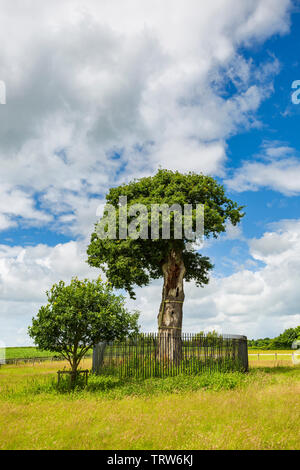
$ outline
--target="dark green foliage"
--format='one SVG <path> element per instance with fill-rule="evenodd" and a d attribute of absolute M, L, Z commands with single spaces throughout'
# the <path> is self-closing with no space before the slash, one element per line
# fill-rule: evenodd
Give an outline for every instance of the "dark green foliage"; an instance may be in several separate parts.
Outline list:
<path fill-rule="evenodd" d="M 293 341 L 297 340 L 295 339 L 300 339 L 300 326 L 297 326 L 299 327 L 286 329 L 282 334 L 272 340 L 272 344 L 274 349 L 284 349 L 288 347 L 289 349 L 292 345 Z"/>
<path fill-rule="evenodd" d="M 1 395 L 2 399 L 14 401 L 21 400 L 24 404 L 24 399 L 29 404 L 40 399 L 49 401 L 63 395 L 69 400 L 81 398 L 89 398 L 94 397 L 120 400 L 120 399 L 132 396 L 141 396 L 147 398 L 158 395 L 162 393 L 188 393 L 200 390 L 212 390 L 217 391 L 228 390 L 243 387 L 258 381 L 256 369 L 252 369 L 248 375 L 238 371 L 226 372 L 204 372 L 200 374 L 190 375 L 183 374 L 161 378 L 161 377 L 144 379 L 133 377 L 120 378 L 118 375 L 103 375 L 99 376 L 90 374 L 87 387 L 81 380 L 77 381 L 75 386 L 70 387 L 70 381 L 66 378 L 58 384 L 56 377 L 50 377 L 46 375 L 35 378 L 31 378 L 18 387 L 11 385 L 3 390 Z M 264 383 L 272 383 L 275 368 L 273 368 L 263 373 Z M 292 369 L 288 367 L 287 373 L 291 374 Z M 278 372 L 282 372 L 282 367 Z"/>
<path fill-rule="evenodd" d="M 260 339 L 254 340 L 255 339 L 249 340 L 248 341 L 248 347 L 259 349 L 263 349 L 267 350 L 268 349 L 272 349 L 271 346 L 271 339 L 267 337 L 267 338 Z"/>
<path fill-rule="evenodd" d="M 298 339 L 300 340 L 300 325 L 295 328 L 291 328 L 287 329 L 281 334 L 279 336 L 272 339 L 268 338 L 253 340 L 248 340 L 248 346 L 252 348 L 263 349 L 267 350 L 282 349 L 290 349 L 294 341 Z"/>
<path fill-rule="evenodd" d="M 228 220 L 235 226 L 243 216 L 242 207 L 226 197 L 224 187 L 218 183 L 214 178 L 190 172 L 186 174 L 161 169 L 152 177 L 146 177 L 115 188 L 111 188 L 106 197 L 106 203 L 114 206 L 117 213 L 117 229 L 119 218 L 119 197 L 126 196 L 128 208 L 135 204 L 144 204 L 148 211 L 148 239 L 108 239 L 99 239 L 95 231 L 91 237 L 91 241 L 87 251 L 89 265 L 96 267 L 101 267 L 114 287 L 126 289 L 133 299 L 135 295 L 133 285 L 140 286 L 148 285 L 151 279 L 156 279 L 162 277 L 162 266 L 172 249 L 181 253 L 186 269 L 185 279 L 188 281 L 195 280 L 197 286 L 202 286 L 208 283 L 208 275 L 213 266 L 208 257 L 203 256 L 196 251 L 188 249 L 187 245 L 188 241 L 183 234 L 183 239 L 175 239 L 171 222 L 171 232 L 169 240 L 160 238 L 152 240 L 150 232 L 151 222 L 151 204 L 179 204 L 182 209 L 185 204 L 193 204 L 192 223 L 193 231 L 196 227 L 196 204 L 204 204 L 204 234 L 207 238 L 211 236 L 216 237 L 225 230 L 225 225 Z"/>
<path fill-rule="evenodd" d="M 62 393 L 69 392 L 72 390 L 74 392 L 82 390 L 86 388 L 87 384 L 85 376 L 82 374 L 77 373 L 73 384 L 71 380 L 71 375 L 67 374 L 63 375 L 59 381 L 58 383 L 54 378 L 53 382 L 54 388 L 58 391 Z"/>
<path fill-rule="evenodd" d="M 62 280 L 46 292 L 48 301 L 47 305 L 41 307 L 36 318 L 32 318 L 32 325 L 29 329 L 29 334 L 33 339 L 38 348 L 52 352 L 59 353 L 67 359 L 75 373 L 82 357 L 97 343 L 101 341 L 110 341 L 123 338 L 138 331 L 138 313 L 131 314 L 124 306 L 124 297 L 113 293 L 111 285 L 107 282 L 102 282 L 100 278 L 93 281 L 86 279 L 82 281 L 74 277 L 70 284 L 66 285 Z"/>
<path fill-rule="evenodd" d="M 212 330 L 211 332 L 204 333 L 204 331 L 202 331 L 196 334 L 195 335 L 192 340 L 192 341 L 196 343 L 199 341 L 205 336 L 205 342 L 207 346 L 211 346 L 222 342 L 222 334 L 218 333 L 216 330 Z"/>

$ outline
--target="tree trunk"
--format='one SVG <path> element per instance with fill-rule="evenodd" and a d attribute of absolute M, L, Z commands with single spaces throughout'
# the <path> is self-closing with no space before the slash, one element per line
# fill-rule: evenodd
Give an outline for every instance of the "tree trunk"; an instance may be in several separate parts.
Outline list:
<path fill-rule="evenodd" d="M 183 281 L 186 271 L 182 257 L 182 253 L 172 249 L 167 259 L 162 267 L 164 279 L 162 295 L 162 300 L 158 317 L 158 359 L 165 361 L 180 361 L 182 356 L 181 334 L 182 326 L 183 305 L 184 297 Z"/>
<path fill-rule="evenodd" d="M 74 359 L 72 364 L 71 371 L 71 379 L 70 383 L 72 388 L 75 386 L 77 377 L 77 367 L 78 365 L 76 360 Z"/>

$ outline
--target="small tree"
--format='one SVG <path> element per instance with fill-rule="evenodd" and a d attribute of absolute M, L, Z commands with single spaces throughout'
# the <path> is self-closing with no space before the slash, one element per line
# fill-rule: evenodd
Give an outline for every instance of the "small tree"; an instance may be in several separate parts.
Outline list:
<path fill-rule="evenodd" d="M 71 383 L 74 384 L 79 363 L 88 350 L 100 341 L 110 341 L 123 338 L 128 335 L 138 333 L 138 312 L 131 314 L 124 306 L 124 297 L 113 293 L 111 284 L 107 282 L 102 282 L 100 278 L 93 281 L 86 279 L 82 281 L 74 277 L 68 286 L 62 281 L 53 285 L 50 291 L 46 292 L 48 301 L 47 305 L 41 307 L 36 318 L 32 318 L 32 325 L 29 329 L 29 335 L 40 349 L 47 350 L 60 353 L 70 364 L 72 372 L 71 377 Z"/>

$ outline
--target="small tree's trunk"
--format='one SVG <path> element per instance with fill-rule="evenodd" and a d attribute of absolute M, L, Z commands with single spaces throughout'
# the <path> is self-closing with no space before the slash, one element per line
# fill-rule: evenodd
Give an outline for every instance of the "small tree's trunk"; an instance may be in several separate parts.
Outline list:
<path fill-rule="evenodd" d="M 72 364 L 71 373 L 71 387 L 74 387 L 76 383 L 77 369 L 78 363 L 77 365 L 77 361 L 78 360 L 74 359 Z"/>
<path fill-rule="evenodd" d="M 164 280 L 162 295 L 162 300 L 158 317 L 158 360 L 176 361 L 180 360 L 182 356 L 181 335 L 184 296 L 183 281 L 186 270 L 183 261 L 181 252 L 172 250 L 169 254 L 168 258 L 162 267 Z"/>
<path fill-rule="evenodd" d="M 71 387 L 73 388 L 75 385 L 76 384 L 77 372 L 78 362 L 79 364 L 77 352 L 78 348 L 78 343 L 75 343 L 73 351 L 73 354 L 70 362 L 71 368 Z"/>

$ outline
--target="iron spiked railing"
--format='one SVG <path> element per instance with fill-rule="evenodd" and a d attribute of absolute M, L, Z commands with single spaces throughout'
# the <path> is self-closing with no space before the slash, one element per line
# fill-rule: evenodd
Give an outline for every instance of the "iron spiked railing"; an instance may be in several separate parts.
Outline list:
<path fill-rule="evenodd" d="M 247 338 L 243 336 L 207 334 L 193 334 L 185 333 L 178 335 L 172 335 L 161 333 L 156 334 L 152 333 L 144 334 L 118 341 L 104 343 L 100 343 L 94 348 L 93 357 L 93 372 L 97 374 L 116 374 L 122 377 L 137 377 L 141 378 L 173 376 L 180 374 L 198 374 L 205 371 L 224 371 L 233 370 L 248 371 L 248 359 Z"/>

